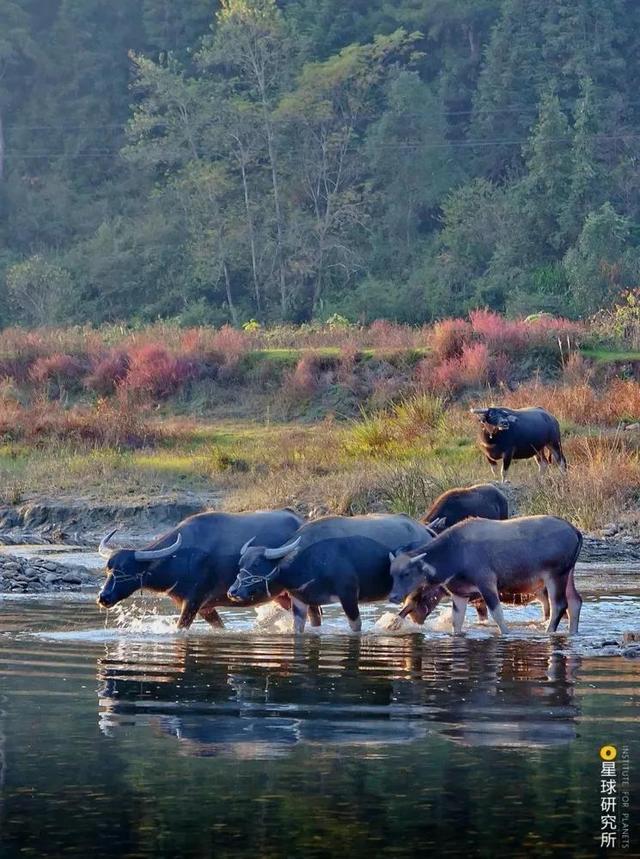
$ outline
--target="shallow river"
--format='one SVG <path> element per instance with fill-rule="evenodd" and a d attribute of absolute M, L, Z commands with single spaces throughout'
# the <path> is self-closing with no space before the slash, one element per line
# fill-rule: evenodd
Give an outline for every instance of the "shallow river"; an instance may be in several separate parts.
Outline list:
<path fill-rule="evenodd" d="M 470 608 L 468 635 L 457 638 L 429 629 L 425 635 L 392 636 L 375 629 L 375 621 L 388 608 L 365 609 L 364 635 L 347 634 L 346 621 L 335 608 L 327 611 L 323 630 L 297 639 L 287 633 L 253 631 L 253 611 L 222 611 L 228 629 L 217 634 L 198 622 L 188 634 L 174 634 L 168 605 L 144 598 L 125 612 L 101 613 L 88 595 L 0 601 L 0 857 L 274 857 L 483 856 L 600 856 L 600 746 L 610 743 L 631 757 L 630 848 L 619 855 L 640 856 L 640 660 L 600 655 L 600 643 L 640 626 L 640 573 L 607 571 L 607 598 L 596 595 L 603 576 L 583 570 L 578 580 L 586 596 L 581 637 L 572 642 L 563 634 L 548 638 L 537 623 L 538 607 L 506 611 L 514 634 L 504 640 L 477 623 Z"/>

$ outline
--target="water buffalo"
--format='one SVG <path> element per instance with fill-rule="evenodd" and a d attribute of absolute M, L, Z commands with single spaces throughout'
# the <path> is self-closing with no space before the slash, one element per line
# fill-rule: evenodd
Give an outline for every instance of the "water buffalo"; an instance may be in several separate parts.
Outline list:
<path fill-rule="evenodd" d="M 469 518 L 447 530 L 432 541 L 413 551 L 390 558 L 393 586 L 389 600 L 398 603 L 423 585 L 442 585 L 451 596 L 453 604 L 453 627 L 456 634 L 461 631 L 467 604 L 470 598 L 478 595 L 482 597 L 501 632 L 508 632 L 500 604 L 500 592 L 536 594 L 546 587 L 550 604 L 550 618 L 546 631 L 554 633 L 564 612 L 568 610 L 570 633 L 577 633 L 582 600 L 574 585 L 574 568 L 582 543 L 582 535 L 574 526 L 562 519 L 551 516 L 531 516 L 501 521 Z"/>
<path fill-rule="evenodd" d="M 441 585 L 424 585 L 406 597 L 398 617 L 403 618 L 410 616 L 415 623 L 422 624 L 442 600 L 449 595 L 445 587 Z M 512 605 L 527 605 L 535 601 L 540 601 L 543 609 L 543 619 L 548 622 L 550 615 L 550 606 L 546 590 L 544 586 L 539 592 L 533 593 L 518 591 L 499 590 L 500 603 Z M 470 603 L 477 612 L 479 620 L 485 623 L 488 619 L 487 606 L 481 596 L 469 598 Z"/>
<path fill-rule="evenodd" d="M 98 605 L 109 608 L 143 588 L 170 596 L 180 609 L 178 628 L 189 628 L 197 613 L 213 627 L 223 627 L 215 607 L 233 604 L 226 594 L 235 577 L 243 545 L 254 536 L 267 547 L 279 546 L 296 532 L 303 520 L 289 509 L 251 513 L 204 513 L 189 517 L 144 550 L 121 549 L 111 552 L 107 547 L 114 530 L 101 541 L 99 553 L 107 559 L 107 579 L 98 597 Z M 284 608 L 290 608 L 290 602 L 285 594 L 279 599 Z M 270 598 L 263 594 L 262 602 Z"/>
<path fill-rule="evenodd" d="M 231 599 L 246 602 L 287 591 L 291 597 L 295 632 L 304 632 L 307 608 L 340 602 L 353 631 L 361 630 L 359 603 L 386 600 L 393 583 L 389 574 L 389 552 L 425 544 L 434 537 L 428 528 L 405 515 L 372 514 L 352 517 L 331 516 L 307 523 L 296 534 L 292 541 L 275 549 L 259 545 L 245 547 L 240 560 L 240 571 L 228 594 Z"/>
<path fill-rule="evenodd" d="M 479 484 L 464 488 L 455 488 L 442 493 L 433 503 L 427 512 L 421 517 L 421 521 L 428 524 L 432 529 L 438 533 L 469 517 L 477 517 L 491 519 L 507 519 L 509 515 L 508 500 L 502 491 L 492 484 Z"/>
<path fill-rule="evenodd" d="M 503 483 L 512 460 L 535 457 L 541 472 L 552 460 L 561 467 L 566 468 L 567 463 L 562 449 L 559 424 L 556 418 L 544 409 L 537 407 L 514 409 L 493 406 L 486 409 L 473 408 L 470 412 L 479 416 L 480 426 L 480 445 L 494 472 L 498 461 L 502 460 L 501 475 Z"/>

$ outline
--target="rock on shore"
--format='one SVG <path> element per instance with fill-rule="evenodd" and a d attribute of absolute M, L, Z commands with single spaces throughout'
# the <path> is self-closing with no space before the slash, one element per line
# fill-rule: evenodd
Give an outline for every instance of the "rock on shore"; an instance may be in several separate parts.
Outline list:
<path fill-rule="evenodd" d="M 0 593 L 28 594 L 33 593 L 59 591 L 77 591 L 86 586 L 95 586 L 97 582 L 96 573 L 77 567 L 59 564 L 47 558 L 32 557 L 24 558 L 4 553 L 0 557 Z"/>

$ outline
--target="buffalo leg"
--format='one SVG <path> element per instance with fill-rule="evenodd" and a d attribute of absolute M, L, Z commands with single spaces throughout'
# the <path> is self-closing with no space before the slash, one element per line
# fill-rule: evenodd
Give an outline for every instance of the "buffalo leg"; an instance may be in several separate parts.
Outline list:
<path fill-rule="evenodd" d="M 506 475 L 509 468 L 511 464 L 512 458 L 512 453 L 506 453 L 503 457 L 502 461 L 501 470 L 501 481 L 502 483 L 506 482 Z"/>
<path fill-rule="evenodd" d="M 542 605 L 543 609 L 543 620 L 548 621 L 550 617 L 550 605 L 548 595 L 546 588 L 542 588 L 544 589 L 539 593 L 538 597 Z"/>
<path fill-rule="evenodd" d="M 452 624 L 454 634 L 461 634 L 468 602 L 468 597 L 463 597 L 453 594 L 452 595 L 452 605 L 453 609 L 452 614 Z"/>
<path fill-rule="evenodd" d="M 578 631 L 578 627 L 582 603 L 582 599 L 575 586 L 574 579 L 574 569 L 572 568 L 568 576 L 565 592 L 568 605 L 569 627 L 570 634 L 576 634 Z"/>
<path fill-rule="evenodd" d="M 191 626 L 201 606 L 196 602 L 186 600 L 183 601 L 180 615 L 177 624 L 177 629 L 187 629 Z"/>
<path fill-rule="evenodd" d="M 535 453 L 535 458 L 538 465 L 538 469 L 540 474 L 547 470 L 548 463 L 544 449 L 540 451 Z"/>
<path fill-rule="evenodd" d="M 320 627 L 322 618 L 321 610 L 320 606 L 310 605 L 307 611 L 309 621 L 312 627 Z"/>
<path fill-rule="evenodd" d="M 340 602 L 349 622 L 352 631 L 357 632 L 361 632 L 361 620 L 357 598 L 356 594 L 349 593 L 340 596 Z"/>
<path fill-rule="evenodd" d="M 551 452 L 553 460 L 557 465 L 565 471 L 567 467 L 567 462 L 562 449 L 561 443 L 559 442 L 553 442 L 549 445 Z"/>
<path fill-rule="evenodd" d="M 477 613 L 479 621 L 483 623 L 487 622 L 488 618 L 488 613 L 487 609 L 486 604 L 483 599 L 476 599 L 472 603 Z"/>
<path fill-rule="evenodd" d="M 492 587 L 482 587 L 481 594 L 494 621 L 499 628 L 502 634 L 508 634 L 509 628 L 505 621 L 498 593 Z"/>
<path fill-rule="evenodd" d="M 303 603 L 299 600 L 293 597 L 291 599 L 291 608 L 293 616 L 294 630 L 297 633 L 303 633 L 305 628 L 307 616 L 307 605 Z"/>
<path fill-rule="evenodd" d="M 273 598 L 273 602 L 275 603 L 283 609 L 288 612 L 291 610 L 291 599 L 288 593 L 283 593 Z"/>
<path fill-rule="evenodd" d="M 487 460 L 491 468 L 493 476 L 495 479 L 497 477 L 497 473 L 496 469 L 497 465 L 497 460 L 495 460 L 487 456 Z"/>
<path fill-rule="evenodd" d="M 566 594 L 568 575 L 554 577 L 549 576 L 546 583 L 550 602 L 551 612 L 549 622 L 547 626 L 547 632 L 551 633 L 556 631 L 560 621 L 568 607 L 568 603 Z"/>
<path fill-rule="evenodd" d="M 224 624 L 217 611 L 216 608 L 212 607 L 204 606 L 197 612 L 201 617 L 214 628 L 220 629 L 224 628 Z"/>

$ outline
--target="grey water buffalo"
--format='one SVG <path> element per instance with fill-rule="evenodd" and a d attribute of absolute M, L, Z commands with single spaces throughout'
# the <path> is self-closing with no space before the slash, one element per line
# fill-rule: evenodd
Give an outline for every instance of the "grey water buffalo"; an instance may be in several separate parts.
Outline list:
<path fill-rule="evenodd" d="M 243 544 L 255 537 L 266 547 L 280 546 L 293 535 L 304 521 L 292 511 L 287 509 L 252 513 L 203 513 L 188 518 L 143 550 L 120 549 L 112 552 L 107 546 L 115 531 L 103 538 L 99 548 L 100 554 L 107 559 L 107 579 L 98 597 L 99 605 L 109 608 L 142 588 L 169 596 L 180 609 L 178 628 L 188 628 L 198 614 L 215 628 L 223 625 L 215 607 L 238 604 L 227 597 L 227 590 L 235 578 Z M 288 610 L 290 602 L 284 594 L 279 603 Z M 270 598 L 263 594 L 262 603 Z"/>
<path fill-rule="evenodd" d="M 488 408 L 475 408 L 470 411 L 479 416 L 480 426 L 479 442 L 485 456 L 494 471 L 498 461 L 502 461 L 501 474 L 503 482 L 513 459 L 535 458 L 541 472 L 552 461 L 564 469 L 567 465 L 562 448 L 559 423 L 555 417 L 540 407 L 513 409 L 492 406 Z"/>
<path fill-rule="evenodd" d="M 340 603 L 354 632 L 361 629 L 359 603 L 386 600 L 392 584 L 389 572 L 389 552 L 425 544 L 434 537 L 427 527 L 405 515 L 372 514 L 352 517 L 331 516 L 307 523 L 299 529 L 293 540 L 275 549 L 259 545 L 259 537 L 254 541 L 257 545 L 247 545 L 242 554 L 238 576 L 228 592 L 229 599 L 247 602 L 287 592 L 291 598 L 295 631 L 304 632 L 307 609 L 336 602 Z"/>
<path fill-rule="evenodd" d="M 480 595 L 502 633 L 508 632 L 500 602 L 500 592 L 538 594 L 546 587 L 550 605 L 550 614 L 547 631 L 554 633 L 564 613 L 568 611 L 570 633 L 577 633 L 582 600 L 574 585 L 574 567 L 582 545 L 582 535 L 574 526 L 562 519 L 551 516 L 530 516 L 501 521 L 470 518 L 454 526 L 416 550 L 401 553 L 390 559 L 393 584 L 390 601 L 399 603 L 422 586 L 441 586 L 452 596 L 454 633 L 461 632 L 468 600 Z"/>
<path fill-rule="evenodd" d="M 433 503 L 426 513 L 421 517 L 421 521 L 438 533 L 470 517 L 476 517 L 501 520 L 509 518 L 509 510 L 508 499 L 500 489 L 492 484 L 479 484 L 468 487 L 451 489 L 441 494 Z"/>

